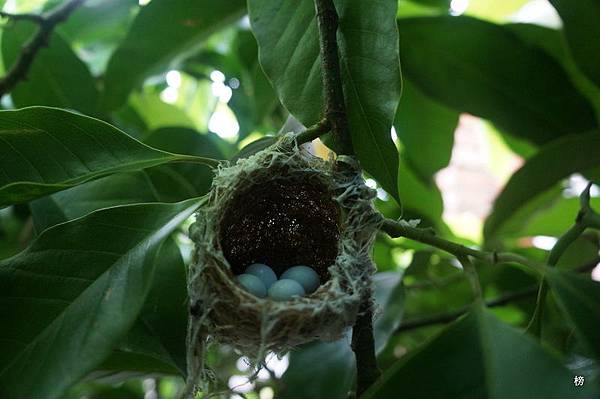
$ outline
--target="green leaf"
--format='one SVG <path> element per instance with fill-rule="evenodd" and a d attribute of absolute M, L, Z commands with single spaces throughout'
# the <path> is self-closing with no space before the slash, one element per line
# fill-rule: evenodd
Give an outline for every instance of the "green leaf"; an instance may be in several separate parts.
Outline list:
<path fill-rule="evenodd" d="M 213 172 L 205 166 L 191 163 L 175 163 L 148 168 L 142 171 L 116 174 L 102 178 L 32 201 L 30 205 L 36 231 L 40 232 L 53 225 L 77 218 L 99 209 L 112 206 L 148 202 L 175 202 L 204 195 L 211 186 Z M 215 134 L 201 134 L 188 128 L 163 128 L 150 133 L 144 142 L 158 149 L 191 155 L 223 158 L 225 154 L 217 147 L 220 140 Z"/>
<path fill-rule="evenodd" d="M 131 106 L 145 123 L 148 129 L 152 130 L 164 127 L 175 126 L 191 128 L 195 128 L 195 123 L 187 114 L 184 110 L 174 105 L 163 102 L 158 95 L 151 93 L 135 93 L 130 96 L 129 102 Z"/>
<path fill-rule="evenodd" d="M 593 110 L 584 97 L 577 91 L 560 65 L 543 51 L 527 44 L 507 28 L 471 18 L 446 16 L 404 19 L 399 20 L 400 39 L 403 70 L 407 77 L 429 96 L 461 112 L 466 112 L 488 119 L 510 134 L 541 144 L 566 134 L 585 132 L 597 126 Z"/>
<path fill-rule="evenodd" d="M 376 305 L 381 312 L 375 317 L 374 321 L 373 330 L 375 342 L 375 351 L 379 354 L 385 347 L 387 343 L 401 323 L 404 309 L 404 288 L 401 281 L 403 273 L 395 271 L 389 272 L 378 273 L 373 276 L 375 300 Z"/>
<path fill-rule="evenodd" d="M 36 105 L 45 105 L 73 109 L 89 115 L 96 115 L 98 111 L 98 103 L 99 95 L 93 78 L 85 63 L 80 60 L 57 31 L 51 35 L 49 46 L 40 50 L 35 59 L 30 70 L 27 74 L 27 79 L 19 83 L 11 92 L 11 96 L 15 105 L 21 107 Z M 3 29 L 2 40 L 2 54 L 5 66 L 13 65 L 20 53 L 23 45 L 33 34 L 37 29 L 37 25 L 20 22 Z"/>
<path fill-rule="evenodd" d="M 533 156 L 513 175 L 495 201 L 492 211 L 485 222 L 484 233 L 487 240 L 495 235 L 509 218 L 530 200 L 552 187 L 557 182 L 575 172 L 581 172 L 594 166 L 600 165 L 600 152 L 596 149 L 600 148 L 600 132 L 594 131 L 586 134 L 566 136 L 551 143 L 542 148 L 538 153 Z"/>
<path fill-rule="evenodd" d="M 284 390 L 277 396 L 286 399 L 322 398 L 335 399 L 346 399 L 352 384 L 355 372 L 355 361 L 348 337 L 334 342 L 324 342 L 318 341 L 305 345 L 290 353 L 289 366 L 282 378 Z"/>
<path fill-rule="evenodd" d="M 395 19 L 397 4 L 396 0 L 386 0 L 369 3 L 359 0 L 335 1 L 340 20 L 339 41 L 340 63 L 346 103 L 354 150 L 365 170 L 381 183 L 382 187 L 398 201 L 397 180 L 398 157 L 396 147 L 391 139 L 390 132 L 400 97 L 401 83 L 396 24 Z M 260 62 L 275 87 L 283 104 L 305 126 L 313 125 L 322 117 L 323 101 L 318 35 L 313 1 L 307 0 L 297 2 L 262 0 L 249 0 L 248 5 L 252 27 L 260 48 Z"/>
<path fill-rule="evenodd" d="M 133 139 L 107 123 L 63 110 L 43 107 L 33 107 L 15 111 L 0 111 L 0 172 L 0 206 L 27 201 L 54 192 L 61 190 L 113 173 L 137 170 L 187 157 L 168 153 L 151 148 Z"/>
<path fill-rule="evenodd" d="M 365 394 L 365 398 L 396 397 L 400 391 L 404 399 L 421 398 L 433 399 L 438 398 L 473 399 L 496 398 L 526 399 L 540 398 L 591 398 L 595 387 L 591 385 L 580 387 L 573 387 L 573 375 L 557 360 L 530 338 L 502 322 L 486 310 L 476 308 L 471 313 L 454 323 L 433 340 L 420 349 L 400 360 L 386 371 L 378 382 Z"/>
<path fill-rule="evenodd" d="M 553 268 L 547 271 L 547 279 L 554 295 L 565 314 L 572 322 L 578 334 L 584 342 L 594 354 L 596 359 L 600 359 L 600 330 L 598 326 L 600 322 L 600 283 L 590 279 L 589 276 L 578 275 L 572 272 L 562 270 Z"/>
<path fill-rule="evenodd" d="M 454 131 L 457 125 L 459 113 L 436 102 L 424 94 L 409 81 L 405 79 L 402 96 L 394 124 L 398 138 L 403 144 L 402 154 L 420 177 L 427 181 L 439 170 L 447 166 L 450 161 L 454 139 Z"/>
<path fill-rule="evenodd" d="M 110 59 L 105 76 L 105 94 L 102 107 L 106 110 L 115 110 L 125 103 L 130 92 L 142 83 L 147 76 L 164 71 L 179 57 L 196 48 L 212 33 L 240 17 L 245 9 L 245 2 L 241 0 L 229 0 L 225 2 L 218 0 L 153 0 L 141 9 L 134 21 L 125 39 Z"/>
<path fill-rule="evenodd" d="M 52 399 L 57 397 L 104 360 L 133 324 L 143 304 L 152 280 L 158 246 L 163 239 L 198 207 L 199 199 L 193 199 L 175 204 L 146 204 L 105 209 L 45 231 L 23 252 L 0 263 L 0 311 L 4 326 L 0 332 L 0 389 L 3 397 Z M 15 384 L 14 381 L 36 381 L 32 383 Z"/>
<path fill-rule="evenodd" d="M 596 0 L 580 0 L 576 1 L 562 0 L 550 0 L 550 2 L 557 10 L 563 22 L 563 29 L 572 55 L 579 67 L 596 85 L 600 86 L 600 39 L 600 29 L 597 22 L 600 18 L 600 3 Z"/>

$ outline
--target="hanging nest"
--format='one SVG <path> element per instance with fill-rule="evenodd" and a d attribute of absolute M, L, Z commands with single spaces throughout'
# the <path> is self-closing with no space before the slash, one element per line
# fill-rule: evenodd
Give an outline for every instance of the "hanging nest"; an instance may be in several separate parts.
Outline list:
<path fill-rule="evenodd" d="M 188 386 L 210 378 L 203 361 L 209 340 L 228 344 L 258 362 L 268 351 L 282 353 L 297 345 L 316 339 L 336 340 L 355 322 L 361 300 L 370 288 L 370 275 L 375 271 L 370 256 L 373 240 L 381 219 L 372 206 L 374 191 L 365 186 L 356 162 L 351 157 L 340 157 L 335 161 L 324 161 L 298 147 L 294 134 L 284 136 L 274 145 L 233 165 L 219 168 L 213 180 L 212 188 L 202 208 L 197 212 L 197 221 L 190 229 L 190 235 L 195 244 L 192 264 L 189 269 L 188 290 L 190 301 L 190 317 L 188 337 Z M 235 276 L 243 273 L 247 266 L 257 262 L 268 264 L 279 277 L 290 266 L 301 264 L 311 266 L 320 276 L 321 286 L 312 294 L 282 302 L 254 296 L 237 284 Z"/>

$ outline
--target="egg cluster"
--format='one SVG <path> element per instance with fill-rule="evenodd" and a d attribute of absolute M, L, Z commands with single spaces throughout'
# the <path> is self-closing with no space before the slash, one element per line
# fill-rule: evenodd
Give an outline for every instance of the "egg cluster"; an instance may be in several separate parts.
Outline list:
<path fill-rule="evenodd" d="M 297 296 L 302 296 L 314 292 L 320 284 L 319 277 L 317 273 L 310 267 L 301 265 L 292 267 L 286 270 L 278 280 L 274 271 L 267 265 L 258 263 L 254 263 L 246 268 L 245 273 L 237 276 L 237 280 L 242 287 L 251 294 L 261 298 L 268 297 L 277 301 L 285 301 Z"/>

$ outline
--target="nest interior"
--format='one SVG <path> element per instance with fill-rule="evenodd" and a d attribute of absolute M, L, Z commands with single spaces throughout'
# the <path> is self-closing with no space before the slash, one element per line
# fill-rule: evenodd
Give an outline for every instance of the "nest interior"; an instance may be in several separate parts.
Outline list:
<path fill-rule="evenodd" d="M 248 179 L 254 183 L 235 194 L 225 206 L 220 225 L 220 242 L 223 253 L 235 275 L 243 273 L 246 267 L 253 263 L 263 263 L 271 267 L 278 277 L 290 267 L 296 265 L 305 265 L 313 268 L 319 275 L 321 282 L 328 281 L 329 277 L 328 268 L 334 263 L 338 253 L 338 243 L 340 236 L 340 209 L 329 188 L 319 180 L 308 173 L 291 173 L 280 169 L 272 174 L 278 178 L 264 179 Z"/>

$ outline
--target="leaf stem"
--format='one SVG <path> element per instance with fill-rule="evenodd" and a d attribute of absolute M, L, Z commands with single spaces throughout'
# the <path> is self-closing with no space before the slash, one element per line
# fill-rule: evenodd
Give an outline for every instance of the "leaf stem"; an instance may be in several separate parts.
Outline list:
<path fill-rule="evenodd" d="M 478 274 L 475 267 L 471 261 L 468 256 L 463 255 L 459 255 L 457 258 L 463 267 L 463 270 L 470 284 L 473 291 L 475 301 L 483 303 L 483 294 Z"/>
<path fill-rule="evenodd" d="M 14 14 L 2 13 L 1 16 L 15 20 L 29 20 L 38 23 L 39 29 L 30 41 L 22 47 L 19 57 L 5 75 L 0 81 L 0 98 L 11 91 L 19 82 L 25 79 L 34 61 L 37 54 L 41 48 L 47 46 L 51 35 L 56 25 L 66 20 L 71 13 L 78 7 L 86 1 L 84 0 L 72 0 L 58 7 L 46 16 L 35 16 L 31 14 Z"/>
<path fill-rule="evenodd" d="M 210 167 L 214 169 L 218 167 L 223 161 L 211 158 L 196 156 L 180 154 L 173 154 L 175 156 L 171 162 L 176 163 L 189 163 L 202 164 Z"/>

